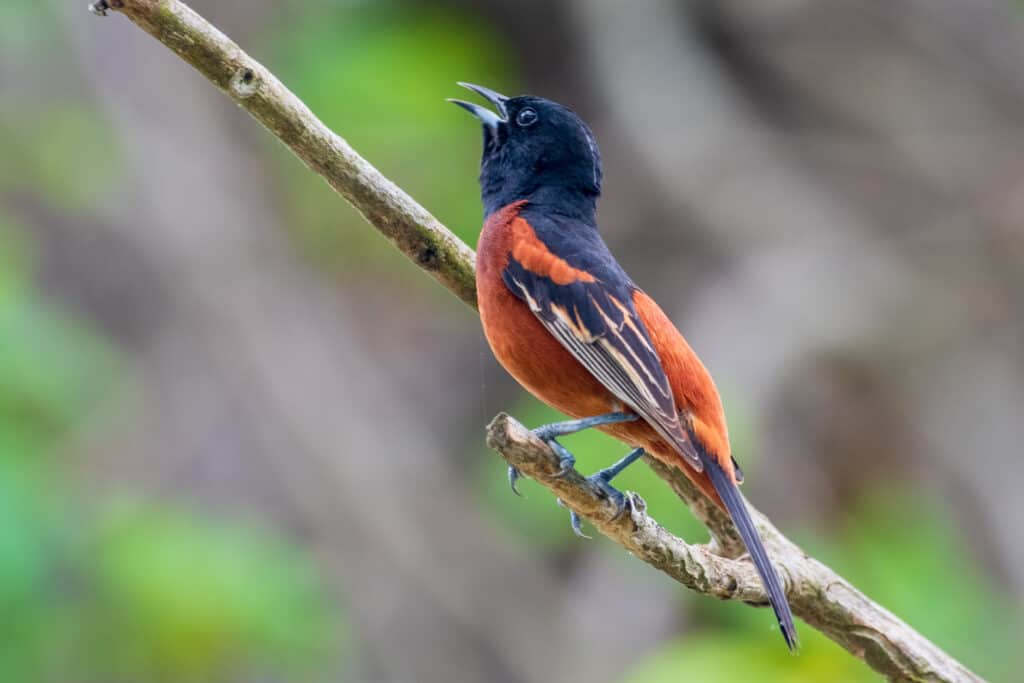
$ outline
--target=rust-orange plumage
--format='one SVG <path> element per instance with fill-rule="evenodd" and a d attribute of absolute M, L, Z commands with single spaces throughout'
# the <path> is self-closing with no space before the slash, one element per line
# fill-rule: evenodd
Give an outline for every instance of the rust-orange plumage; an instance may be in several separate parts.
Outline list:
<path fill-rule="evenodd" d="M 611 478 L 644 452 L 682 471 L 731 516 L 761 576 L 787 645 L 794 650 L 797 642 L 792 616 L 779 577 L 773 568 L 737 487 L 742 477 L 733 459 L 721 400 L 709 372 L 661 308 L 629 278 L 610 253 L 597 231 L 595 212 L 601 185 L 601 163 L 591 130 L 571 111 L 551 101 L 529 96 L 507 98 L 483 87 L 463 84 L 492 101 L 499 114 L 474 104 L 452 100 L 484 121 L 484 148 L 480 179 L 486 217 L 477 252 L 478 303 L 485 335 L 499 363 L 534 396 L 577 420 L 539 428 L 536 432 L 572 463 L 571 457 L 555 437 L 593 425 L 634 448 L 632 454 L 590 478 L 621 503 L 623 496 L 609 485 Z"/>
<path fill-rule="evenodd" d="M 515 202 L 488 217 L 479 240 L 477 254 L 478 305 L 485 334 L 498 362 L 525 388 L 542 401 L 575 418 L 598 415 L 623 409 L 623 404 L 544 327 L 528 306 L 505 285 L 501 276 L 511 256 L 528 250 L 535 257 L 532 265 L 542 271 L 561 260 L 537 239 L 535 232 L 518 213 L 526 202 Z M 639 289 L 633 295 L 634 306 L 648 332 L 670 383 L 677 406 L 688 414 L 696 435 L 734 481 L 735 475 L 723 407 L 710 374 L 678 330 L 653 300 Z M 721 501 L 707 474 L 685 467 L 676 449 L 643 420 L 602 425 L 597 428 L 634 447 L 638 447 L 685 472 L 701 489 L 721 506 Z"/>

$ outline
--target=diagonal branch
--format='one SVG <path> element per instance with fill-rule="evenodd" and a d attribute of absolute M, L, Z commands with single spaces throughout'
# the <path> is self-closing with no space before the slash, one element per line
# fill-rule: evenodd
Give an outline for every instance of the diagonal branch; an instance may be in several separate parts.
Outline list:
<path fill-rule="evenodd" d="M 574 469 L 561 476 L 560 457 L 515 419 L 503 413 L 497 416 L 487 428 L 487 444 L 521 472 L 545 486 L 567 506 L 588 520 L 603 534 L 646 562 L 695 591 L 724 599 L 736 599 L 751 603 L 768 604 L 754 565 L 725 557 L 715 552 L 710 546 L 690 545 L 672 535 L 647 516 L 645 503 L 636 493 L 629 493 L 626 512 L 616 516 L 616 507 L 600 490 Z"/>
<path fill-rule="evenodd" d="M 756 606 L 767 606 L 767 598 L 752 563 L 725 558 L 712 546 L 689 544 L 668 532 L 646 515 L 644 502 L 634 493 L 630 493 L 627 513 L 615 518 L 615 506 L 597 488 L 574 470 L 560 477 L 561 458 L 515 419 L 500 413 L 487 428 L 488 445 L 499 452 L 507 462 L 548 489 L 601 532 L 639 558 L 694 591 L 722 599 L 740 600 Z M 807 556 L 799 547 L 780 533 L 763 515 L 751 507 L 751 515 L 781 575 L 793 612 L 892 681 L 979 682 L 979 678 L 898 618 L 874 602 L 824 564 Z M 713 507 L 682 475 L 662 466 L 654 468 L 688 504 L 694 496 L 703 508 Z M 734 537 L 721 513 L 708 517 L 711 531 Z"/>
<path fill-rule="evenodd" d="M 89 5 L 90 10 L 104 17 L 110 9 L 120 12 L 191 65 L 265 127 L 313 171 L 319 175 L 411 260 L 464 302 L 476 308 L 473 251 L 404 191 L 358 154 L 350 145 L 315 116 L 306 105 L 268 70 L 242 50 L 238 45 L 182 2 L 171 0 L 100 0 Z"/>
<path fill-rule="evenodd" d="M 331 131 L 281 81 L 213 26 L 179 0 L 99 0 L 89 6 L 96 15 L 116 10 L 176 53 L 242 107 L 326 181 L 411 260 L 468 305 L 475 307 L 474 253 L 418 203 L 353 150 L 345 140 Z M 512 465 L 541 483 L 608 537 L 685 586 L 701 593 L 763 606 L 767 601 L 756 572 L 748 562 L 728 558 L 737 556 L 742 548 L 731 522 L 680 473 L 648 458 L 648 463 L 707 526 L 716 542 L 709 545 L 691 545 L 668 533 L 645 514 L 643 500 L 631 493 L 629 513 L 612 520 L 613 506 L 575 470 L 563 477 L 552 476 L 559 470 L 559 457 L 514 419 L 500 414 L 488 428 L 488 442 Z M 978 682 L 982 680 L 903 622 L 872 601 L 828 567 L 807 556 L 755 510 L 751 510 L 759 531 L 781 570 L 794 613 L 892 681 Z"/>

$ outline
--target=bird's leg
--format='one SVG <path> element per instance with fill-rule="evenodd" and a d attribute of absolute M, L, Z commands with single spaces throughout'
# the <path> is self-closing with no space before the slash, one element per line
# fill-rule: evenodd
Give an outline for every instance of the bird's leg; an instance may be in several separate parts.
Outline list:
<path fill-rule="evenodd" d="M 643 456 L 645 452 L 643 448 L 638 447 L 634 449 L 619 461 L 607 468 L 601 470 L 587 478 L 598 487 L 616 506 L 616 512 L 612 519 L 616 519 L 623 514 L 626 508 L 626 502 L 624 494 L 610 485 L 611 480 L 634 462 Z M 589 538 L 582 532 L 580 516 L 574 511 L 570 511 L 570 519 L 573 531 L 578 537 Z"/>
<path fill-rule="evenodd" d="M 569 435 L 592 427 L 623 422 L 629 422 L 638 419 L 638 415 L 621 412 L 612 412 L 595 416 L 544 425 L 532 430 L 535 435 L 550 446 L 559 455 L 561 469 L 558 476 L 562 476 L 572 469 L 575 463 L 575 457 L 555 439 L 560 436 Z M 510 466 L 508 470 L 508 479 L 510 487 L 516 495 L 521 495 L 516 485 L 521 473 L 514 467 Z"/>
<path fill-rule="evenodd" d="M 548 442 L 557 437 L 572 434 L 588 428 L 609 424 L 634 421 L 639 418 L 636 414 L 621 412 L 612 412 L 590 417 L 559 422 L 541 426 L 532 430 L 535 435 L 543 441 Z"/>
<path fill-rule="evenodd" d="M 535 435 L 550 446 L 560 457 L 561 470 L 557 476 L 564 476 L 575 465 L 575 457 L 557 441 L 557 437 L 568 435 L 590 428 L 603 425 L 634 421 L 638 419 L 638 415 L 622 412 L 611 412 L 606 414 L 545 425 L 532 430 Z"/>

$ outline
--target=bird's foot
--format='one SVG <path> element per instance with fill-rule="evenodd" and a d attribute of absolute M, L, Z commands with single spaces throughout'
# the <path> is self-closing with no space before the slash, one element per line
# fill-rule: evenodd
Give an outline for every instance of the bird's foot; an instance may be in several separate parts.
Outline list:
<path fill-rule="evenodd" d="M 615 505 L 615 511 L 609 521 L 615 521 L 626 511 L 627 505 L 627 498 L 622 492 L 614 487 L 609 483 L 611 478 L 614 474 L 609 475 L 609 470 L 602 470 L 588 478 L 602 493 L 606 497 Z"/>
<path fill-rule="evenodd" d="M 621 412 L 614 412 L 606 414 L 544 425 L 532 430 L 535 435 L 551 447 L 560 458 L 560 470 L 553 476 L 562 477 L 572 470 L 575 464 L 575 457 L 563 446 L 557 441 L 557 437 L 571 434 L 592 427 L 609 424 L 634 421 L 638 419 L 637 415 Z M 521 495 L 516 485 L 522 474 L 514 467 L 508 467 L 508 480 L 511 490 L 517 495 Z"/>
<path fill-rule="evenodd" d="M 95 15 L 103 17 L 107 16 L 107 12 L 111 7 L 106 0 L 99 0 L 96 2 L 90 3 L 88 6 L 89 11 Z M 116 3 L 114 6 L 118 6 Z"/>
<path fill-rule="evenodd" d="M 557 441 L 557 437 L 568 435 L 593 427 L 609 424 L 634 421 L 638 419 L 638 415 L 620 412 L 614 412 L 606 414 L 544 425 L 533 430 L 533 434 L 550 446 L 560 458 L 560 471 L 554 476 L 562 477 L 572 470 L 575 464 L 575 457 L 563 446 Z M 518 476 L 518 471 L 514 478 L 511 470 L 509 476 L 513 491 L 516 491 L 514 484 Z"/>
<path fill-rule="evenodd" d="M 571 471 L 575 464 L 575 457 L 563 446 L 553 438 L 551 438 L 545 442 L 560 458 L 559 464 L 560 470 L 552 476 L 557 477 L 563 477 Z M 518 480 L 522 477 L 520 472 L 515 466 L 509 466 L 507 475 L 509 485 L 513 493 L 518 496 L 522 496 L 517 486 Z"/>
<path fill-rule="evenodd" d="M 629 499 L 620 491 L 612 486 L 610 482 L 627 467 L 644 455 L 644 449 L 636 448 L 619 461 L 611 466 L 601 470 L 586 479 L 599 490 L 602 496 L 611 501 L 615 507 L 615 511 L 608 521 L 614 521 L 620 518 L 626 511 L 629 505 Z M 580 516 L 574 511 L 570 511 L 570 520 L 573 531 L 579 538 L 591 538 L 582 532 Z"/>
<path fill-rule="evenodd" d="M 557 437 L 571 434 L 592 427 L 638 420 L 638 415 L 620 412 L 613 412 L 601 415 L 545 425 L 532 430 L 535 436 L 546 443 L 559 456 L 559 470 L 553 477 L 563 477 L 573 470 L 576 461 L 572 453 L 558 442 Z M 588 478 L 601 494 L 615 505 L 615 512 L 609 521 L 617 520 L 627 509 L 628 501 L 624 494 L 610 484 L 611 480 L 628 466 L 644 455 L 643 448 L 636 448 L 615 464 L 596 473 Z M 510 466 L 508 470 L 508 480 L 510 488 L 516 495 L 521 495 L 517 487 L 521 474 L 517 468 Z M 570 511 L 570 520 L 573 531 L 579 538 L 591 538 L 582 532 L 582 520 L 575 511 Z M 557 502 L 564 507 L 560 498 Z"/>
<path fill-rule="evenodd" d="M 612 502 L 615 507 L 615 511 L 608 521 L 614 521 L 620 518 L 626 511 L 629 505 L 627 496 L 608 483 L 607 470 L 603 470 L 586 479 L 598 488 L 602 495 Z M 578 537 L 584 539 L 591 539 L 582 530 L 582 520 L 577 512 L 570 510 L 570 521 L 573 532 Z"/>

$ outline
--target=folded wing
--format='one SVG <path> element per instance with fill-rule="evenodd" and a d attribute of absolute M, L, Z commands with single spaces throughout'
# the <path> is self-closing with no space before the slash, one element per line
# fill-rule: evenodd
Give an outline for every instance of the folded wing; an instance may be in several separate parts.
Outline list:
<path fill-rule="evenodd" d="M 526 303 L 545 327 L 565 348 L 617 398 L 639 415 L 673 446 L 696 471 L 703 471 L 703 465 L 680 418 L 667 375 L 632 301 L 634 286 L 619 268 L 578 268 L 551 252 L 524 220 L 518 219 L 514 228 L 518 233 L 503 276 L 505 284 L 515 295 Z"/>

